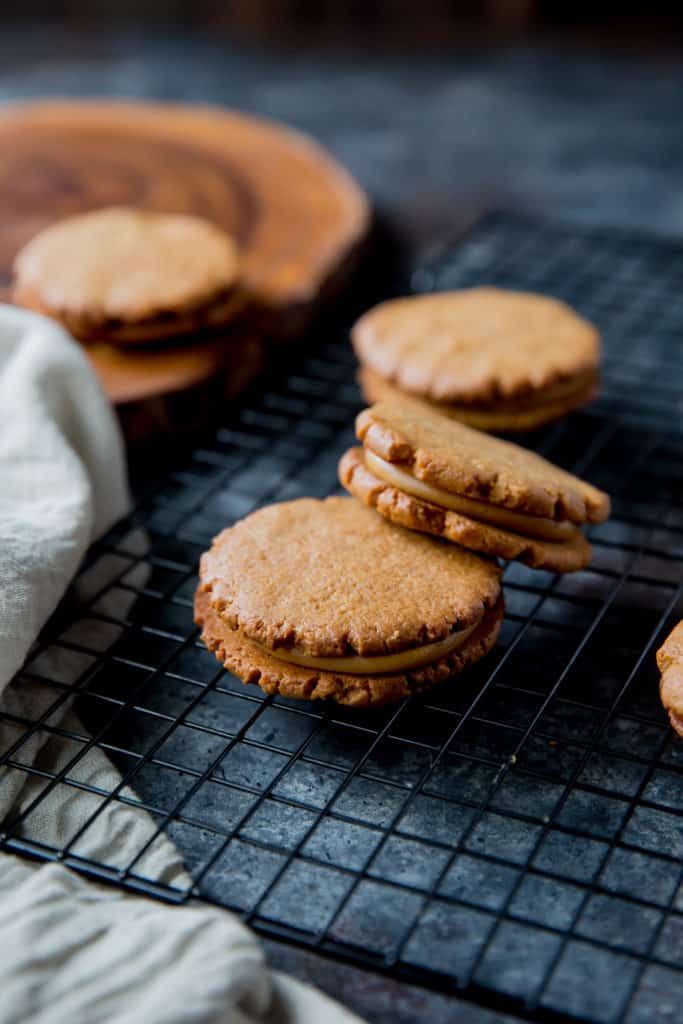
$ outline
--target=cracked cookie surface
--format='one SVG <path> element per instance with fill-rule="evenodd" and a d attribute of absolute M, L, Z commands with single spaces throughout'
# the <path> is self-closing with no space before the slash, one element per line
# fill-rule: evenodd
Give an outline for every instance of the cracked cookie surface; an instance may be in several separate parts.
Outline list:
<path fill-rule="evenodd" d="M 447 543 L 395 527 L 349 496 L 323 499 L 304 499 L 263 507 L 221 533 L 201 559 L 200 588 L 210 595 L 210 603 L 227 626 L 268 649 L 295 648 L 308 656 L 386 655 L 441 640 L 452 632 L 472 625 L 497 601 L 500 591 L 500 570 L 495 563 Z"/>

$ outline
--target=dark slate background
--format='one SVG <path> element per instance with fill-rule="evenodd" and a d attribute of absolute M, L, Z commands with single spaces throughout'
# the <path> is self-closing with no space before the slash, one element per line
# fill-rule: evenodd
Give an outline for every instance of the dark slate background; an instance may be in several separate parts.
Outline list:
<path fill-rule="evenodd" d="M 520 208 L 594 223 L 615 224 L 671 234 L 683 233 L 683 64 L 672 57 L 631 58 L 524 48 L 459 53 L 421 58 L 272 53 L 195 38 L 130 33 L 93 37 L 44 28 L 14 30 L 4 25 L 0 37 L 0 102 L 39 96 L 109 95 L 224 104 L 285 121 L 322 141 L 357 177 L 414 259 L 434 242 L 461 229 L 490 207 Z M 427 1019 L 433 1024 L 501 1024 L 503 1017 L 273 943 L 267 943 L 273 963 L 324 988 L 371 1021 L 398 1024 Z"/>
<path fill-rule="evenodd" d="M 454 226 L 492 204 L 547 210 L 574 218 L 675 232 L 683 231 L 683 64 L 670 57 L 627 58 L 515 48 L 428 58 L 383 57 L 353 58 L 331 55 L 271 53 L 189 38 L 130 35 L 88 37 L 3 28 L 0 38 L 0 101 L 45 95 L 101 94 L 227 104 L 284 121 L 317 137 L 355 174 L 381 207 L 397 215 L 404 231 L 418 241 L 434 238 L 450 223 Z"/>

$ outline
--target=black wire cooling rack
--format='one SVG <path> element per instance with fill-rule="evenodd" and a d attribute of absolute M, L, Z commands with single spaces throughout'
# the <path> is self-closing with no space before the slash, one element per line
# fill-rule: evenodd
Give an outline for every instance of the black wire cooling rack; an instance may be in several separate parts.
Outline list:
<path fill-rule="evenodd" d="M 416 291 L 492 283 L 560 295 L 597 323 L 605 337 L 604 394 L 592 407 L 526 439 L 539 451 L 613 494 L 611 521 L 590 531 L 596 554 L 590 570 L 562 577 L 510 565 L 504 573 L 508 611 L 497 650 L 473 670 L 424 697 L 370 713 L 270 698 L 230 677 L 200 644 L 190 611 L 199 556 L 218 530 L 266 502 L 336 492 L 336 460 L 353 439 L 352 418 L 361 406 L 347 337 L 326 338 L 250 396 L 208 442 L 180 462 L 90 554 L 73 596 L 49 626 L 24 674 L 53 695 L 36 721 L 4 711 L 15 732 L 1 759 L 9 769 L 40 776 L 43 791 L 4 827 L 4 848 L 64 862 L 93 876 L 178 903 L 196 896 L 239 911 L 256 930 L 389 974 L 541 1021 L 647 1022 L 678 1019 L 683 991 L 683 743 L 672 736 L 658 701 L 655 650 L 683 611 L 683 244 L 496 215 L 456 245 L 443 249 L 413 274 Z M 133 860 L 116 866 L 78 854 L 80 837 L 98 817 L 117 804 L 144 808 L 152 825 Z M 67 845 L 58 848 L 32 837 L 31 823 L 56 787 L 86 790 L 93 812 Z M 157 831 L 173 838 L 193 878 L 183 887 L 165 885 L 142 870 Z M 107 790 L 82 781 L 78 766 L 93 747 L 106 752 L 123 777 Z M 61 736 L 73 756 L 58 768 L 37 768 L 27 752 L 38 733 Z M 45 668 L 45 652 L 68 652 L 80 672 L 74 683 Z M 75 692 L 79 728 L 53 724 Z"/>

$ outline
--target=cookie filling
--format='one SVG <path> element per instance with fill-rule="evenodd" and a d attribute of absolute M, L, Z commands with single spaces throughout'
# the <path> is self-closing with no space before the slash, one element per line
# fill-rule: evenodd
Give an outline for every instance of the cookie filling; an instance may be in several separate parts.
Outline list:
<path fill-rule="evenodd" d="M 597 374 L 593 371 L 588 371 L 539 389 L 533 389 L 526 393 L 495 399 L 491 402 L 482 402 L 479 407 L 482 412 L 492 413 L 497 411 L 509 413 L 517 411 L 522 412 L 555 404 L 570 398 L 579 393 L 583 392 L 586 388 L 597 384 Z M 476 402 L 471 405 L 465 402 L 466 408 L 476 411 L 478 406 Z M 459 404 L 455 399 L 455 405 Z"/>
<path fill-rule="evenodd" d="M 298 651 L 294 648 L 273 650 L 257 645 L 266 653 L 274 658 L 304 667 L 354 675 L 381 675 L 418 669 L 430 664 L 451 653 L 464 643 L 480 623 L 481 619 L 470 626 L 448 635 L 445 639 L 392 654 L 371 656 L 354 655 L 334 657 L 316 657 Z"/>
<path fill-rule="evenodd" d="M 560 542 L 571 538 L 575 535 L 577 527 L 567 520 L 557 522 L 546 518 L 525 515 L 445 491 L 417 479 L 403 469 L 382 459 L 369 450 L 363 450 L 366 467 L 380 479 L 405 492 L 434 504 L 457 512 L 477 521 L 520 534 L 540 539 Z"/>
<path fill-rule="evenodd" d="M 103 323 L 99 330 L 102 338 L 115 342 L 151 342 L 165 337 L 171 332 L 172 336 L 224 325 L 241 313 L 247 305 L 247 294 L 236 285 L 222 291 L 208 302 L 183 311 L 168 311 L 131 323 L 113 320 Z"/>
<path fill-rule="evenodd" d="M 579 404 L 587 403 L 597 390 L 598 378 L 594 371 L 577 376 L 559 384 L 515 398 L 496 400 L 493 404 L 479 403 L 467 403 L 429 398 L 411 393 L 409 397 L 425 403 L 445 416 L 459 420 L 477 429 L 491 431 L 512 429 L 514 425 L 521 426 L 527 420 L 532 426 L 539 416 L 552 418 L 565 412 L 569 403 L 575 400 Z M 374 371 L 362 367 L 360 377 L 367 399 L 372 402 L 399 397 L 403 394 L 398 384 L 389 382 Z"/>
<path fill-rule="evenodd" d="M 567 403 L 576 398 L 577 404 L 584 404 L 593 397 L 598 383 L 594 380 L 593 382 L 574 388 L 564 398 L 536 402 L 515 407 L 480 407 L 454 404 L 450 405 L 434 402 L 433 406 L 444 414 L 461 421 L 474 428 L 489 431 L 505 431 L 512 428 L 512 420 L 517 420 L 520 427 L 526 422 L 532 424 L 541 416 L 557 419 L 567 411 Z"/>
<path fill-rule="evenodd" d="M 93 320 L 84 315 L 63 310 L 54 311 L 36 292 L 27 288 L 15 288 L 13 294 L 14 301 L 18 304 L 49 316 L 56 316 L 78 340 L 86 342 L 151 344 L 158 341 L 178 340 L 187 347 L 187 335 L 228 325 L 245 311 L 249 303 L 249 297 L 245 290 L 236 285 L 222 291 L 207 303 L 201 304 L 194 308 L 181 311 L 166 311 L 129 323 L 120 319 Z"/>

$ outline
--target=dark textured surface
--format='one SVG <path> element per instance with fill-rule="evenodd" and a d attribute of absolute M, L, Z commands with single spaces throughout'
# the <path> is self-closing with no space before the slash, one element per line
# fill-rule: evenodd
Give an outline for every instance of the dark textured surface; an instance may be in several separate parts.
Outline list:
<path fill-rule="evenodd" d="M 337 994 L 347 1007 L 365 1018 L 371 1024 L 466 1024 L 516 1024 L 518 1018 L 488 1010 L 453 997 L 442 996 L 419 987 L 402 983 L 350 966 L 341 966 L 334 961 L 265 939 L 265 946 L 270 963 L 279 970 L 288 972 L 311 984 Z"/>
<path fill-rule="evenodd" d="M 680 254 L 643 249 L 569 242 L 525 232 L 504 236 L 511 260 L 496 270 L 498 282 L 559 290 L 612 330 L 605 397 L 596 414 L 572 418 L 573 429 L 546 434 L 545 449 L 567 466 L 592 460 L 597 484 L 624 491 L 613 520 L 597 531 L 599 571 L 557 581 L 514 568 L 507 575 L 510 614 L 503 666 L 473 715 L 467 708 L 487 674 L 479 674 L 448 700 L 366 720 L 361 728 L 249 696 L 186 637 L 194 559 L 216 529 L 265 499 L 325 493 L 334 485 L 334 461 L 348 441 L 357 392 L 333 376 L 353 364 L 336 345 L 262 404 L 168 481 L 167 499 L 141 505 L 140 514 L 155 543 L 149 578 L 111 659 L 100 667 L 81 712 L 107 750 L 117 745 L 122 769 L 141 763 L 132 782 L 158 818 L 188 798 L 170 829 L 206 895 L 297 928 L 319 930 L 333 941 L 360 941 L 368 951 L 407 962 L 527 1000 L 547 980 L 541 1004 L 607 1021 L 618 1015 L 650 954 L 627 1021 L 673 1020 L 683 992 L 677 890 L 680 879 L 680 752 L 670 743 L 654 695 L 652 665 L 639 660 L 681 582 L 680 514 L 673 504 L 681 451 L 661 430 L 681 422 L 678 377 L 659 368 L 680 330 Z M 683 229 L 683 138 L 679 130 L 680 66 L 515 51 L 428 63 L 301 58 L 221 51 L 209 43 L 123 37 L 96 42 L 4 31 L 0 40 L 0 97 L 95 93 L 226 103 L 280 118 L 315 134 L 353 170 L 406 238 L 421 245 L 449 235 L 488 204 L 523 205 L 574 218 L 675 231 Z M 467 1005 L 277 944 L 272 956 L 287 969 L 315 980 L 372 1020 L 480 1020 Z M 443 267 L 423 269 L 413 282 L 419 289 L 487 277 L 501 253 L 484 236 Z M 326 412 L 307 425 L 314 381 Z M 112 688 L 129 705 L 108 725 Z M 462 713 L 466 717 L 437 764 L 435 758 Z M 265 452 L 257 438 L 274 430 L 282 437 Z M 169 723 L 154 714 L 186 716 L 164 740 Z M 499 773 L 524 736 L 515 769 Z M 482 1010 L 481 1023 L 503 1019 Z"/>
<path fill-rule="evenodd" d="M 0 41 L 0 101 L 47 95 L 104 94 L 226 104 L 285 121 L 313 134 L 340 158 L 385 208 L 399 215 L 401 230 L 418 239 L 436 238 L 454 221 L 470 220 L 487 205 L 524 206 L 596 222 L 626 224 L 672 232 L 683 230 L 683 135 L 680 130 L 680 98 L 683 93 L 683 67 L 668 57 L 632 59 L 516 49 L 479 53 L 463 52 L 432 60 L 276 54 L 175 37 L 128 35 L 97 37 L 62 36 L 57 29 L 42 33 L 3 29 Z"/>

